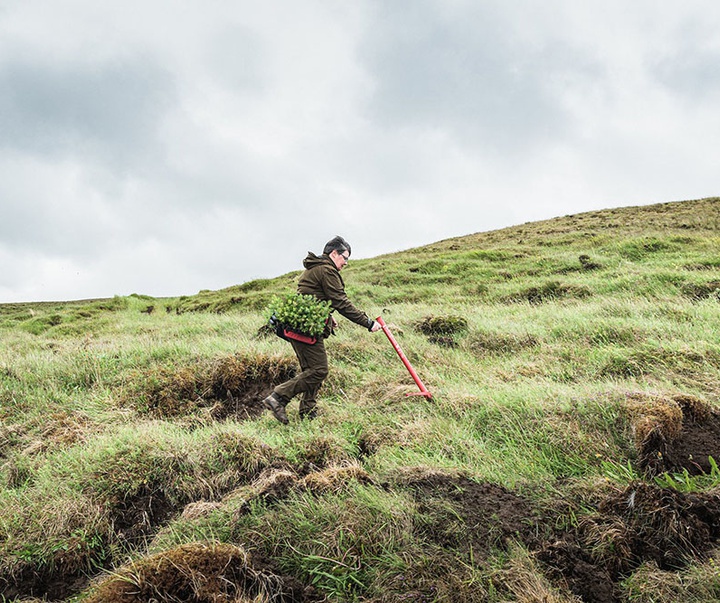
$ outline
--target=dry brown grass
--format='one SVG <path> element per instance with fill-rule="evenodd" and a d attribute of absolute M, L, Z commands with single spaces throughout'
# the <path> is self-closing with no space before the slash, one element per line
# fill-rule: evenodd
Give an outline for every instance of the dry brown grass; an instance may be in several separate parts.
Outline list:
<path fill-rule="evenodd" d="M 687 394 L 676 394 L 671 396 L 673 401 L 677 403 L 681 408 L 684 419 L 695 422 L 701 422 L 707 420 L 710 416 L 712 412 L 711 406 L 705 401 L 695 396 Z"/>
<path fill-rule="evenodd" d="M 193 413 L 200 409 L 209 408 L 214 416 L 221 418 L 232 414 L 240 418 L 256 417 L 263 412 L 261 401 L 273 386 L 290 377 L 296 370 L 296 361 L 284 356 L 246 355 L 237 354 L 208 360 L 198 359 L 189 364 L 181 366 L 163 365 L 137 372 L 131 377 L 124 396 L 127 404 L 158 418 L 173 418 Z"/>
<path fill-rule="evenodd" d="M 329 493 L 336 493 L 346 488 L 349 483 L 353 481 L 363 484 L 373 483 L 371 476 L 360 465 L 353 462 L 343 461 L 320 470 L 312 471 L 301 477 L 293 468 L 270 468 L 262 472 L 252 484 L 238 489 L 224 498 L 223 503 L 238 499 L 244 500 L 238 513 L 247 512 L 250 508 L 250 503 L 255 500 L 261 500 L 265 503 L 272 503 L 286 498 L 292 491 L 299 492 L 307 492 L 318 495 Z M 202 514 L 206 507 L 198 507 L 197 511 Z M 193 514 L 194 509 L 187 512 Z"/>
<path fill-rule="evenodd" d="M 181 516 L 181 520 L 192 521 L 204 517 L 216 510 L 222 507 L 222 504 L 218 502 L 204 501 L 198 501 L 188 504 L 183 510 Z"/>
<path fill-rule="evenodd" d="M 358 464 L 351 463 L 331 466 L 321 471 L 310 473 L 301 480 L 300 487 L 313 493 L 337 492 L 343 489 L 349 481 L 356 481 L 363 484 L 367 484 L 374 483 L 369 473 Z"/>
<path fill-rule="evenodd" d="M 713 559 L 708 562 L 699 564 L 680 572 L 671 572 L 660 570 L 655 562 L 644 563 L 624 584 L 628 599 L 636 603 L 713 603 L 720 600 L 720 574 L 718 570 L 717 561 Z"/>
<path fill-rule="evenodd" d="M 634 392 L 627 395 L 625 407 L 631 419 L 631 426 L 636 446 L 640 451 L 652 432 L 660 430 L 664 438 L 672 440 L 678 436 L 682 429 L 683 412 L 680 404 L 671 398 L 663 395 L 639 392 Z"/>
<path fill-rule="evenodd" d="M 272 601 L 282 600 L 283 586 L 282 580 L 274 574 L 254 568 L 251 557 L 244 549 L 228 544 L 206 543 L 191 543 L 133 562 L 107 577 L 94 590 L 86 603 L 146 603 L 151 600 L 160 603 L 268 603 Z"/>
<path fill-rule="evenodd" d="M 552 586 L 538 566 L 535 560 L 527 550 L 519 546 L 513 546 L 509 551 L 509 559 L 504 567 L 496 571 L 493 577 L 493 581 L 501 592 L 509 592 L 516 603 L 580 603 L 582 599 Z"/>

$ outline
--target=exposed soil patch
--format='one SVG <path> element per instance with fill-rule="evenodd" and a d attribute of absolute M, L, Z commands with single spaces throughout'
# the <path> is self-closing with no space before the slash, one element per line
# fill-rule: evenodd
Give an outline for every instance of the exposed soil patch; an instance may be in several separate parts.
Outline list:
<path fill-rule="evenodd" d="M 585 603 L 615 603 L 618 599 L 619 594 L 615 582 L 607 569 L 597 564 L 587 550 L 574 538 L 567 536 L 563 539 L 544 545 L 536 554 L 537 558 L 544 566 L 551 581 L 566 588 Z"/>
<path fill-rule="evenodd" d="M 114 580 L 107 581 L 91 600 L 95 602 L 184 601 L 203 603 L 207 601 L 237 603 L 245 600 L 234 596 L 247 595 L 250 602 L 263 591 L 273 601 L 320 601 L 313 590 L 289 576 L 280 576 L 270 561 L 260 563 L 256 555 L 250 574 L 264 584 L 269 580 L 280 585 L 274 590 L 261 591 L 260 587 L 238 582 L 238 574 L 219 574 L 217 551 L 227 556 L 229 545 L 195 544 L 142 560 L 118 572 Z M 230 492 L 226 499 L 240 495 L 246 500 L 236 511 L 240 515 L 250 511 L 253 500 L 261 500 L 266 504 L 272 504 L 287 498 L 293 490 L 320 494 L 339 491 L 352 481 L 368 484 L 373 481 L 368 473 L 358 465 L 353 463 L 333 464 L 321 469 L 311 463 L 304 463 L 296 467 L 282 463 L 263 471 L 249 484 L 235 492 Z M 181 515 L 186 519 L 203 516 L 222 506 L 219 502 L 200 501 L 188 504 L 183 508 L 173 504 L 157 485 L 147 484 L 131 495 L 113 502 L 111 521 L 116 540 L 127 551 L 137 550 L 175 516 Z M 11 577 L 0 576 L 0 594 L 8 599 L 33 596 L 52 601 L 64 600 L 88 587 L 91 559 L 66 558 L 73 552 L 60 551 L 50 565 L 42 567 L 28 565 Z M 95 567 L 112 565 L 113 559 L 92 560 Z M 230 588 L 227 592 L 221 588 L 213 594 L 212 589 L 218 585 Z M 154 562 L 163 568 L 152 574 Z M 203 587 L 197 592 L 188 589 L 199 584 Z M 236 560 L 233 552 L 229 558 L 230 567 Z M 236 586 L 227 586 L 226 579 Z M 126 590 L 133 583 L 135 590 Z"/>
<path fill-rule="evenodd" d="M 691 475 L 698 475 L 711 472 L 713 468 L 710 459 L 720 463 L 720 412 L 695 397 L 686 395 L 678 395 L 663 400 L 666 411 L 659 413 L 660 404 L 657 399 L 647 404 L 645 408 L 645 414 L 636 423 L 638 433 L 637 442 L 639 454 L 639 467 L 652 477 L 665 472 L 676 472 L 686 470 Z"/>
<path fill-rule="evenodd" d="M 208 409 L 212 417 L 219 420 L 230 418 L 241 420 L 257 418 L 264 412 L 262 401 L 276 385 L 293 376 L 297 369 L 295 361 L 282 357 L 248 356 L 235 355 L 184 367 L 159 367 L 151 374 L 144 374 L 138 379 L 139 383 L 127 394 L 142 411 L 159 418 L 172 418 L 191 414 L 200 409 Z"/>
<path fill-rule="evenodd" d="M 140 544 L 149 536 L 155 532 L 157 528 L 167 522 L 176 512 L 175 508 L 161 489 L 145 484 L 137 493 L 118 502 L 113 508 L 113 527 L 119 540 L 132 546 Z"/>
<path fill-rule="evenodd" d="M 270 394 L 275 384 L 271 382 L 257 382 L 241 390 L 236 391 L 235 396 L 231 390 L 227 390 L 225 400 L 215 400 L 212 410 L 213 417 L 219 420 L 230 418 L 238 420 L 245 420 L 257 418 L 262 415 L 265 410 L 262 401 Z"/>
<path fill-rule="evenodd" d="M 700 423 L 694 423 L 684 426 L 683 430 L 679 437 L 668 447 L 666 459 L 673 471 L 680 468 L 687 469 L 691 475 L 710 473 L 712 469 L 709 458 L 713 458 L 716 462 L 720 462 L 720 414 L 714 413 L 706 420 Z"/>
<path fill-rule="evenodd" d="M 472 551 L 475 564 L 494 549 L 508 549 L 512 542 L 520 542 L 531 551 L 548 577 L 558 588 L 567 590 L 587 603 L 618 603 L 620 596 L 619 584 L 644 563 L 653 563 L 662 571 L 680 570 L 696 560 L 705 558 L 720 540 L 720 493 L 687 494 L 640 481 L 623 490 L 614 490 L 600 500 L 594 512 L 587 515 L 574 527 L 554 532 L 555 522 L 525 498 L 497 484 L 476 482 L 464 476 L 415 469 L 407 471 L 394 481 L 411 489 L 417 501 L 423 519 L 417 527 L 420 536 L 448 551 Z"/>
<path fill-rule="evenodd" d="M 52 601 L 61 601 L 80 591 L 87 586 L 88 580 L 86 573 L 80 570 L 64 571 L 60 568 L 52 567 L 46 567 L 38 568 L 34 566 L 28 565 L 11 577 L 0 577 L 0 594 L 4 600 L 11 601 L 28 597 L 43 597 L 43 600 Z"/>
<path fill-rule="evenodd" d="M 674 570 L 683 568 L 694 559 L 703 557 L 714 545 L 720 536 L 720 495 L 708 493 L 685 494 L 681 492 L 644 483 L 636 483 L 603 502 L 599 509 L 603 519 L 591 527 L 598 528 L 599 544 L 603 544 L 608 536 L 602 527 L 621 520 L 626 532 L 619 537 L 612 537 L 613 574 L 622 575 L 637 567 L 639 562 L 652 561 L 662 570 Z"/>
<path fill-rule="evenodd" d="M 674 399 L 681 408 L 683 416 L 682 430 L 675 438 L 671 438 L 666 450 L 666 463 L 670 470 L 686 469 L 692 475 L 698 475 L 704 473 L 710 473 L 712 469 L 710 458 L 720 463 L 720 412 L 691 396 L 675 396 Z"/>
<path fill-rule="evenodd" d="M 29 564 L 12 577 L 0 577 L 0 595 L 9 600 L 19 597 L 35 596 L 51 601 L 62 601 L 87 587 L 89 576 L 98 567 L 111 563 L 111 559 L 99 559 L 96 553 L 83 546 L 73 547 L 68 545 L 67 549 L 58 550 L 47 564 L 40 566 Z M 160 488 L 149 485 L 145 485 L 132 495 L 115 503 L 109 520 L 114 534 L 113 538 L 127 550 L 133 550 L 142 544 L 176 513 L 176 509 L 169 501 Z M 111 536 L 105 535 L 105 540 Z"/>
<path fill-rule="evenodd" d="M 480 552 L 488 552 L 494 548 L 505 548 L 509 539 L 519 540 L 527 544 L 535 542 L 539 517 L 526 499 L 497 484 L 476 482 L 466 477 L 437 473 L 429 473 L 425 475 L 409 476 L 402 480 L 413 492 L 421 512 L 427 519 L 418 529 L 429 540 L 443 547 Z"/>
<path fill-rule="evenodd" d="M 720 539 L 720 495 L 713 493 L 686 494 L 651 484 L 639 482 L 622 491 L 610 495 L 598 505 L 597 512 L 586 517 L 580 525 L 539 548 L 537 557 L 547 569 L 548 575 L 558 583 L 566 586 L 584 601 L 594 603 L 616 603 L 619 599 L 617 584 L 646 562 L 652 562 L 661 570 L 670 571 L 682 569 L 694 560 L 704 558 Z M 628 395 L 627 404 L 637 445 L 639 466 L 649 478 L 663 473 L 687 470 L 692 476 L 712 471 L 711 458 L 720 459 L 720 413 L 701 400 L 689 395 L 664 396 L 640 393 Z"/>
<path fill-rule="evenodd" d="M 654 562 L 660 570 L 677 570 L 685 567 L 694 560 L 704 558 L 717 544 L 720 534 L 720 494 L 687 494 L 640 482 L 611 495 L 599 505 L 597 512 L 583 519 L 577 528 L 560 535 L 555 541 L 544 545 L 537 551 L 537 557 L 547 569 L 549 576 L 557 583 L 565 586 L 587 603 L 616 603 L 619 599 L 617 584 L 645 562 Z"/>
<path fill-rule="evenodd" d="M 270 392 L 274 386 L 294 376 L 296 369 L 295 362 L 282 358 L 247 358 L 232 357 L 218 360 L 208 372 L 204 385 L 205 401 L 213 403 L 212 413 L 215 418 L 222 419 L 230 417 L 240 420 L 256 418 L 265 411 L 262 401 Z"/>

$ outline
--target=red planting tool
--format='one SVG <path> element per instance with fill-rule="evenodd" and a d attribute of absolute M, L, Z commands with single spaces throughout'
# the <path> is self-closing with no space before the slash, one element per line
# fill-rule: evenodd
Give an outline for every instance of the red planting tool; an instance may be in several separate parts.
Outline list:
<path fill-rule="evenodd" d="M 429 399 L 432 399 L 432 395 L 426 388 L 400 347 L 387 326 L 381 317 L 377 317 L 376 320 L 380 325 L 385 334 L 415 382 L 421 391 L 420 392 L 406 395 L 422 395 Z"/>

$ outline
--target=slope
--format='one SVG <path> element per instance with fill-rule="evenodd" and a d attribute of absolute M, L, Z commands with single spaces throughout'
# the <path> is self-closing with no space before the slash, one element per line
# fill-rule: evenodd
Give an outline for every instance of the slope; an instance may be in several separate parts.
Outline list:
<path fill-rule="evenodd" d="M 383 315 L 435 398 L 431 401 L 409 395 L 415 387 L 382 334 L 368 335 L 347 322 L 328 344 L 332 370 L 321 397 L 322 413 L 315 422 L 300 422 L 292 405 L 287 428 L 260 411 L 257 401 L 295 368 L 289 347 L 263 330 L 263 310 L 274 295 L 293 289 L 298 272 L 177 299 L 155 299 L 139 295 L 108 300 L 0 306 L 0 592 L 7 599 L 114 601 L 484 601 L 714 601 L 720 594 L 714 556 L 720 532 L 718 396 L 720 367 L 720 201 L 716 198 L 586 213 L 448 240 L 351 264 L 344 273 L 350 297 L 373 315 Z"/>

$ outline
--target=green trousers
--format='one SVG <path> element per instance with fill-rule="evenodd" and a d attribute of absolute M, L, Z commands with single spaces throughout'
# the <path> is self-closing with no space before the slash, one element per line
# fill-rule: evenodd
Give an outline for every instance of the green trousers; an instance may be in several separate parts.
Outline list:
<path fill-rule="evenodd" d="M 321 386 L 329 371 L 326 351 L 323 338 L 319 337 L 316 343 L 312 345 L 293 340 L 290 341 L 300 365 L 300 372 L 293 378 L 275 387 L 274 392 L 288 401 L 298 394 L 302 394 L 300 405 L 300 414 L 305 415 L 314 411 L 317 404 L 317 396 Z"/>

